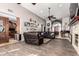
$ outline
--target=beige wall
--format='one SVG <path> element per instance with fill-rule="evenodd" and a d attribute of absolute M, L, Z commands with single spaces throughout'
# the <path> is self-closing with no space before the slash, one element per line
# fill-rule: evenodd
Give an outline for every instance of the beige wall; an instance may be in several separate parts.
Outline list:
<path fill-rule="evenodd" d="M 46 22 L 46 30 L 47 32 L 49 27 L 51 32 L 51 21 L 49 20 L 48 20 Z M 50 25 L 50 26 L 47 26 L 48 22 Z"/>
<path fill-rule="evenodd" d="M 26 30 L 26 27 L 24 27 L 24 22 L 25 22 L 29 21 L 30 17 L 34 20 L 38 21 L 36 22 L 40 24 L 40 27 L 39 25 L 38 30 L 42 30 L 39 28 L 41 28 L 41 24 L 45 25 L 45 21 L 41 18 L 29 11 L 17 4 L 13 3 L 0 3 L 0 12 L 3 11 L 8 11 L 6 10 L 11 9 L 17 17 L 20 17 L 20 33 L 22 33 L 28 30 Z"/>
<path fill-rule="evenodd" d="M 69 17 L 65 17 L 63 18 L 62 19 L 62 30 L 69 30 Z M 52 24 L 51 26 L 51 22 L 52 21 L 48 20 L 47 19 L 46 24 L 49 23 L 50 23 L 50 26 L 48 27 L 47 25 L 46 28 L 47 31 L 47 28 L 51 28 Z M 53 20 L 54 20 L 54 19 L 53 18 Z M 50 31 L 51 31 L 51 30 L 50 29 Z"/>

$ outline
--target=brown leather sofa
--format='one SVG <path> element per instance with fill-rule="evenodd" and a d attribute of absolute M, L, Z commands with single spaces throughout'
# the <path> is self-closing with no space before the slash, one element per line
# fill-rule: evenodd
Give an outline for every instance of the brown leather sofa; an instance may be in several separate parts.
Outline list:
<path fill-rule="evenodd" d="M 29 44 L 40 45 L 43 43 L 43 38 L 40 34 L 40 32 L 25 32 L 23 33 L 25 41 L 25 42 Z"/>

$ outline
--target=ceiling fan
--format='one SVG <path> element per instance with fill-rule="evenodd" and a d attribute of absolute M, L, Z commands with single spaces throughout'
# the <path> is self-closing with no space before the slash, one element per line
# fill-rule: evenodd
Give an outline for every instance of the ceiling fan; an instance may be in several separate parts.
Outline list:
<path fill-rule="evenodd" d="M 57 18 L 52 15 L 50 15 L 50 9 L 52 8 L 48 8 L 49 10 L 49 16 L 46 18 L 50 19 L 48 20 L 55 19 Z"/>

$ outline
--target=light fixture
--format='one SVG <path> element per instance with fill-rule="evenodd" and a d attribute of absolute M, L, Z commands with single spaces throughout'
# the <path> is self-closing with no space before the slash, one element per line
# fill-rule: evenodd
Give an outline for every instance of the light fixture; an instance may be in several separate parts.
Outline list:
<path fill-rule="evenodd" d="M 32 5 L 36 5 L 36 3 L 32 3 Z"/>
<path fill-rule="evenodd" d="M 48 19 L 51 20 L 52 18 L 55 19 L 57 18 L 52 15 L 50 15 L 51 11 L 50 13 L 50 9 L 52 8 L 48 7 L 49 11 L 49 13 Z"/>
<path fill-rule="evenodd" d="M 18 3 L 16 4 L 20 4 L 22 3 Z"/>

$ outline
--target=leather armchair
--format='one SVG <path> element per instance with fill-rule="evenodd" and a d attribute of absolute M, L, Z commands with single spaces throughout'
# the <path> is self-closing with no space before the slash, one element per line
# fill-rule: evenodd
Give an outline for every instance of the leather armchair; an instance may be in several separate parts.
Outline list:
<path fill-rule="evenodd" d="M 40 34 L 39 32 L 25 32 L 24 34 L 23 32 L 25 42 L 29 44 L 41 45 L 43 42 L 43 38 Z"/>

